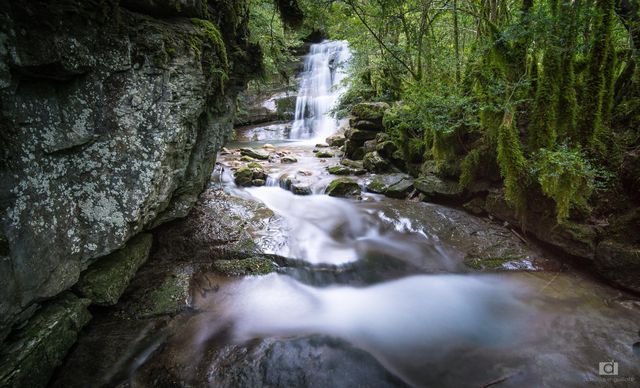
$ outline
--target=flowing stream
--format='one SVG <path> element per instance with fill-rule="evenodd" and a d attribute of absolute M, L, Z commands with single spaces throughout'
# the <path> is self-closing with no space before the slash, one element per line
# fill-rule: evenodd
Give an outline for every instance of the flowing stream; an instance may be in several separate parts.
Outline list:
<path fill-rule="evenodd" d="M 356 385 L 471 386 L 499 383 L 503 386 L 583 386 L 591 382 L 609 382 L 597 373 L 600 362 L 615 360 L 620 363 L 621 376 L 639 376 L 639 359 L 632 349 L 640 328 L 639 301 L 591 280 L 588 276 L 574 272 L 516 271 L 489 275 L 470 274 L 462 262 L 465 252 L 445 239 L 455 234 L 455 211 L 422 203 L 393 200 L 365 193 L 361 201 L 328 197 L 321 193 L 332 178 L 325 170 L 328 161 L 313 156 L 313 145 L 335 132 L 339 124 L 330 112 L 343 91 L 344 67 L 351 55 L 345 42 L 329 41 L 313 45 L 305 62 L 292 130 L 287 138 L 271 138 L 267 141 L 292 153 L 299 161 L 294 165 L 270 164 L 267 188 L 236 188 L 229 173 L 219 178 L 228 191 L 237 196 L 260 201 L 285 222 L 278 228 L 279 242 L 266 251 L 316 265 L 356 269 L 344 276 L 312 276 L 298 272 L 245 278 L 228 286 L 223 294 L 201 300 L 200 308 L 213 311 L 211 320 L 205 320 L 209 329 L 213 322 L 230 324 L 229 336 L 235 344 L 257 339 L 277 338 L 289 344 L 282 353 L 300 354 L 300 347 L 312 351 L 320 346 L 294 342 L 306 337 L 337 338 L 372 356 L 393 378 L 385 379 L 356 363 L 346 372 L 363 379 Z M 306 372 L 307 385 L 353 386 L 353 381 L 342 375 L 339 367 L 325 369 Z M 295 195 L 285 189 L 287 177 L 304 175 L 313 195 Z M 231 146 L 260 147 L 267 143 L 246 141 Z M 286 370 L 284 358 L 268 367 Z M 331 359 L 331 355 L 320 352 L 315 357 Z M 531 263 L 519 268 L 536 269 Z M 476 233 L 486 233 L 481 226 Z"/>
<path fill-rule="evenodd" d="M 313 153 L 316 144 L 340 126 L 330 112 L 343 90 L 344 68 L 350 56 L 346 42 L 327 41 L 311 46 L 301 78 L 295 121 L 290 133 L 272 125 L 250 129 L 250 134 L 239 132 L 236 143 L 226 145 L 230 149 L 248 148 L 265 149 L 297 159 L 297 163 L 261 162 L 268 173 L 267 186 L 246 188 L 235 186 L 231 167 L 245 165 L 238 151 L 223 151 L 211 186 L 224 193 L 230 205 L 224 208 L 201 208 L 199 212 L 211 212 L 216 217 L 241 219 L 236 234 L 249 233 L 262 252 L 286 259 L 276 271 L 267 275 L 230 278 L 207 272 L 194 278 L 188 312 L 146 323 L 117 320 L 97 324 L 71 358 L 57 386 L 81 386 L 75 371 L 112 367 L 101 381 L 117 381 L 118 375 L 137 386 L 172 386 L 255 387 L 259 386 L 364 387 L 416 386 L 421 387 L 533 387 L 636 386 L 640 378 L 640 302 L 638 298 L 610 287 L 564 265 L 536 247 L 527 245 L 501 224 L 477 218 L 462 211 L 424 202 L 392 199 L 364 192 L 361 199 L 332 198 L 321 193 L 334 177 L 325 170 L 328 165 L 339 163 L 339 156 L 320 158 Z M 464 263 L 470 257 L 517 256 L 490 274 L 474 271 Z M 143 352 L 136 353 L 127 342 L 97 355 L 92 341 L 103 344 L 104 338 L 140 342 Z M 601 376 L 598 370 L 601 362 L 618 362 L 618 376 Z M 170 330 L 161 336 L 146 338 L 150 326 L 166 324 Z M 137 338 L 129 325 L 144 325 Z M 307 195 L 293 195 L 294 186 L 307 190 Z M 161 269 L 165 262 L 146 267 L 148 271 Z M 193 263 L 185 262 L 190 275 L 194 274 Z M 370 175 L 358 178 L 363 186 Z M 216 198 L 212 206 L 224 205 Z M 233 198 L 245 205 L 233 205 Z"/>

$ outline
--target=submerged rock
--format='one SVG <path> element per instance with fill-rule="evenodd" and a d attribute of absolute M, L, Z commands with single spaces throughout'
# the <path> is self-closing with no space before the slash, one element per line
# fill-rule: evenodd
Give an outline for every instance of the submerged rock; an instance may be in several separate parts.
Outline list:
<path fill-rule="evenodd" d="M 94 304 L 103 305 L 112 305 L 116 303 L 141 265 L 147 260 L 151 246 L 152 240 L 151 234 L 140 234 L 128 242 L 123 248 L 104 258 L 88 268 L 81 276 L 80 281 L 76 284 L 75 289 L 83 296 L 90 299 Z"/>
<path fill-rule="evenodd" d="M 349 178 L 339 178 L 332 181 L 326 189 L 325 192 L 327 195 L 335 197 L 355 197 L 361 195 L 361 189 L 359 184 L 355 181 Z"/>

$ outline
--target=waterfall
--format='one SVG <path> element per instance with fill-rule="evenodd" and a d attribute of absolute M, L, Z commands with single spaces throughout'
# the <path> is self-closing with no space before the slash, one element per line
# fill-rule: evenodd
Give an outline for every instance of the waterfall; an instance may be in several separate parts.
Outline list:
<path fill-rule="evenodd" d="M 324 41 L 320 43 L 312 45 L 309 54 L 305 57 L 304 70 L 301 75 L 300 87 L 296 101 L 295 118 L 289 137 L 293 139 L 307 139 L 314 138 L 323 139 L 335 132 L 338 127 L 338 121 L 330 112 L 346 89 L 342 82 L 346 76 L 346 67 L 351 56 L 347 41 Z"/>

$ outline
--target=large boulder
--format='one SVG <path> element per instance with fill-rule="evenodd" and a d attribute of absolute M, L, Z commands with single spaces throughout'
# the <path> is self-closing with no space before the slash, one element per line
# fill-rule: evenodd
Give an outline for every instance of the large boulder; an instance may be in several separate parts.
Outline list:
<path fill-rule="evenodd" d="M 327 195 L 335 197 L 356 197 L 361 194 L 361 190 L 360 186 L 357 181 L 349 178 L 339 178 L 332 181 L 328 186 L 325 191 Z"/>
<path fill-rule="evenodd" d="M 355 117 L 360 120 L 367 120 L 373 122 L 382 121 L 385 111 L 389 109 L 389 104 L 382 102 L 365 102 L 355 105 L 352 109 L 351 114 Z"/>
<path fill-rule="evenodd" d="M 245 20 L 234 13 L 242 7 L 225 7 L 222 1 L 149 1 L 93 2 L 70 0 L 61 5 L 57 2 L 0 2 L 0 94 L 1 108 L 0 180 L 0 341 L 15 322 L 27 318 L 39 303 L 76 284 L 82 271 L 93 263 L 123 246 L 130 238 L 147 229 L 187 214 L 210 178 L 220 145 L 231 135 L 236 96 L 249 77 L 260 70 L 259 50 L 248 43 L 246 25 L 224 26 L 215 23 Z M 209 20 L 191 19 L 182 16 L 205 18 Z M 180 17 L 158 18 L 154 15 Z"/>
<path fill-rule="evenodd" d="M 380 175 L 375 176 L 366 186 L 367 190 L 374 193 L 379 193 L 394 198 L 404 198 L 413 190 L 413 180 L 408 174 L 397 173 L 396 174 Z"/>
<path fill-rule="evenodd" d="M 605 240 L 598 243 L 594 259 L 596 267 L 600 273 L 610 280 L 621 286 L 632 290 L 636 292 L 640 292 L 640 245 L 612 240 Z"/>
<path fill-rule="evenodd" d="M 417 178 L 414 182 L 415 188 L 425 196 L 427 200 L 440 201 L 457 201 L 462 199 L 463 191 L 459 186 L 458 182 L 441 179 L 433 175 L 428 175 Z"/>

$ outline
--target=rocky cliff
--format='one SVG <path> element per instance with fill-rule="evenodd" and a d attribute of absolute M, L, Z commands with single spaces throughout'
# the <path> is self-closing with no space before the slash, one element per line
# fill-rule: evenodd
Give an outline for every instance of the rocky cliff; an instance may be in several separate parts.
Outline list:
<path fill-rule="evenodd" d="M 136 234 L 169 220 L 186 215 L 205 186 L 214 165 L 217 150 L 231 132 L 237 94 L 249 78 L 259 72 L 261 50 L 248 42 L 246 1 L 190 0 L 136 0 L 106 1 L 63 0 L 44 1 L 0 2 L 0 285 L 0 341 L 4 340 L 13 327 L 47 308 L 50 299 L 75 286 L 84 270 L 125 245 Z M 64 293 L 66 303 L 77 298 Z"/>

